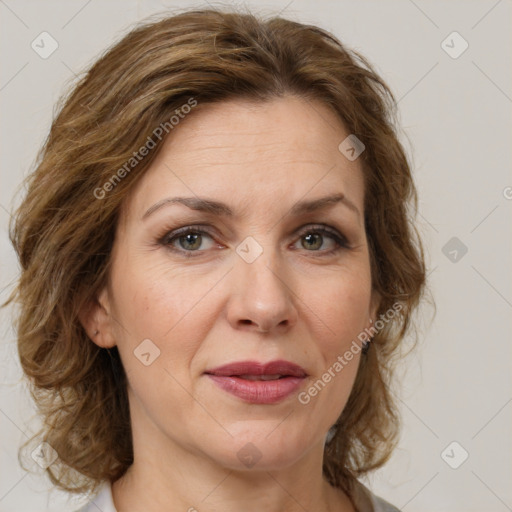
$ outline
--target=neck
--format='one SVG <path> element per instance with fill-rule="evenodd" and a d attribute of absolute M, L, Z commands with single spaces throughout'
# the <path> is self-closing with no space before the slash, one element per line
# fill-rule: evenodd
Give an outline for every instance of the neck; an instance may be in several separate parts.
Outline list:
<path fill-rule="evenodd" d="M 182 510 L 190 512 L 200 512 L 211 510 L 258 512 L 262 510 L 275 512 L 354 512 L 353 505 L 345 493 L 332 487 L 323 479 L 300 476 L 296 472 L 272 471 L 255 474 L 245 474 L 224 469 L 215 471 L 205 465 L 195 470 L 193 476 L 187 471 L 178 471 L 180 477 L 168 480 L 151 478 L 141 467 L 133 464 L 125 475 L 113 484 L 112 489 L 114 502 L 117 512 L 126 512 L 134 510 L 151 510 L 155 512 L 174 510 Z"/>
<path fill-rule="evenodd" d="M 309 449 L 304 456 L 286 467 L 241 470 L 225 467 L 195 448 L 176 441 L 163 433 L 153 422 L 142 420 L 131 424 L 134 454 L 134 462 L 123 476 L 112 485 L 113 499 L 117 512 L 126 512 L 136 510 L 150 510 L 154 512 L 162 512 L 170 510 L 181 510 L 189 512 L 203 512 L 211 510 L 258 512 L 262 510 L 275 512 L 355 512 L 349 497 L 341 490 L 333 487 L 323 478 L 322 470 L 323 454 L 323 441 Z"/>
<path fill-rule="evenodd" d="M 311 454 L 309 460 L 302 460 L 285 469 L 266 471 L 237 471 L 217 466 L 215 462 L 187 452 L 179 446 L 172 450 L 154 452 L 150 449 L 135 455 L 133 464 L 123 476 L 113 484 L 112 490 L 114 502 L 117 512 L 126 512 L 134 510 L 150 510 L 154 512 L 177 510 L 192 512 L 201 512 L 209 510 L 222 510 L 226 512 L 252 511 L 288 512 L 355 512 L 349 497 L 341 490 L 333 487 L 322 476 L 321 464 L 314 464 L 316 455 Z"/>

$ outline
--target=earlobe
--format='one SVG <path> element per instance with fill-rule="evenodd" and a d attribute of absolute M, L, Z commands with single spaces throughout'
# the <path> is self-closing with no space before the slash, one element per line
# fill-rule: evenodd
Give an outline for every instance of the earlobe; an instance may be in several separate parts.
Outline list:
<path fill-rule="evenodd" d="M 103 348 L 110 348 L 116 345 L 115 339 L 112 334 L 112 326 L 111 317 L 109 312 L 108 299 L 108 294 L 104 288 L 98 296 L 87 303 L 79 314 L 79 319 L 87 334 L 92 341 L 97 345 Z"/>

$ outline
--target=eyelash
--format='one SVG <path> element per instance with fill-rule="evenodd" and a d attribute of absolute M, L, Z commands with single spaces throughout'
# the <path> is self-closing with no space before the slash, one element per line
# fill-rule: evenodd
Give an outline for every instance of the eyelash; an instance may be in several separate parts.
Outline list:
<path fill-rule="evenodd" d="M 196 250 L 194 251 L 189 251 L 177 248 L 172 245 L 174 241 L 189 234 L 207 235 L 214 240 L 214 235 L 209 230 L 202 226 L 187 226 L 173 231 L 167 232 L 158 240 L 158 243 L 173 251 L 182 255 L 187 258 L 196 257 L 205 251 Z M 305 252 L 320 253 L 322 257 L 332 255 L 344 249 L 346 250 L 350 249 L 350 244 L 344 235 L 324 224 L 309 225 L 306 229 L 302 229 L 299 233 L 299 239 L 309 234 L 315 234 L 326 235 L 335 241 L 337 247 L 327 251 L 307 251 Z"/>

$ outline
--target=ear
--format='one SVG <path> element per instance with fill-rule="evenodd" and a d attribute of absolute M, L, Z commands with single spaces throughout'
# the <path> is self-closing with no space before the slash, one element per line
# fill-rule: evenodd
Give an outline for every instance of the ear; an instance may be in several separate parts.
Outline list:
<path fill-rule="evenodd" d="M 369 319 L 368 324 L 368 328 L 375 322 L 377 318 L 377 314 L 381 301 L 381 296 L 379 292 L 373 288 L 370 303 Z"/>
<path fill-rule="evenodd" d="M 103 348 L 110 348 L 116 345 L 115 339 L 112 328 L 113 326 L 112 317 L 110 313 L 110 303 L 107 288 L 105 287 L 98 296 L 85 305 L 83 309 L 79 312 L 79 319 L 90 339 L 97 345 Z"/>

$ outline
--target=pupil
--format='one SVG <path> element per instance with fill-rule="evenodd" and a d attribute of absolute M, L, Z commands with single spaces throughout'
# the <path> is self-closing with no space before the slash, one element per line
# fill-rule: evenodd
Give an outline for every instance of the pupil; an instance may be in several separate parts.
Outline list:
<path fill-rule="evenodd" d="M 185 239 L 185 245 L 189 245 L 188 246 L 183 248 L 194 249 L 198 248 L 201 244 L 200 245 L 201 239 L 201 235 L 197 234 L 188 234 L 184 236 L 183 235 L 182 239 Z M 195 241 L 195 246 L 194 244 Z"/>
<path fill-rule="evenodd" d="M 309 234 L 305 236 L 305 239 L 310 241 L 308 243 L 312 241 L 313 243 L 311 244 L 309 244 L 309 248 L 318 248 L 321 246 L 321 238 L 319 234 L 315 233 L 316 234 Z M 313 237 L 317 238 L 316 239 L 316 240 L 312 238 Z M 315 244 L 315 241 L 316 242 L 318 243 Z M 319 240 L 320 242 L 318 245 Z"/>

